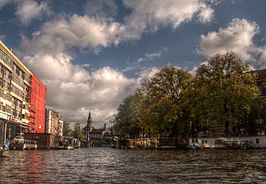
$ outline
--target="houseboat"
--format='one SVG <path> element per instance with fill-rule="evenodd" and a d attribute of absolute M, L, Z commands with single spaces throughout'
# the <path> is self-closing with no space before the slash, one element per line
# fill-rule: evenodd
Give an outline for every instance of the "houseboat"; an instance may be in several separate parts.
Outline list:
<path fill-rule="evenodd" d="M 227 137 L 207 138 L 190 138 L 188 148 L 193 148 L 193 146 L 199 148 L 205 148 L 203 149 L 209 148 L 220 149 L 218 148 L 227 149 L 247 149 L 251 148 L 260 149 L 266 148 L 266 136 L 251 136 L 249 137 Z"/>

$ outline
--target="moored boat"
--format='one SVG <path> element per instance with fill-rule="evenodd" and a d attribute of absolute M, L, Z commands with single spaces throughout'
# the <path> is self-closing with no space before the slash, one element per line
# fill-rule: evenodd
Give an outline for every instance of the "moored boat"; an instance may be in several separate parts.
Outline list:
<path fill-rule="evenodd" d="M 266 148 L 266 136 L 250 136 L 248 137 L 227 137 L 207 138 L 193 138 L 189 139 L 189 148 L 193 148 L 193 145 L 198 146 L 196 147 L 202 148 L 225 149 L 248 149 L 252 148 L 259 149 Z"/>
<path fill-rule="evenodd" d="M 66 146 L 65 149 L 68 150 L 74 150 L 74 147 L 72 146 Z"/>

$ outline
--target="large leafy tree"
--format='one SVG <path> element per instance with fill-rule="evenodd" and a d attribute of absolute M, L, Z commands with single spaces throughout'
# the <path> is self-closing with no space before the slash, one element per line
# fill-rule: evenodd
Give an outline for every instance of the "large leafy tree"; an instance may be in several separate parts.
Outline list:
<path fill-rule="evenodd" d="M 68 122 L 64 122 L 63 125 L 63 136 L 72 136 L 72 129 L 70 127 L 70 123 Z"/>
<path fill-rule="evenodd" d="M 135 94 L 127 96 L 119 106 L 117 115 L 115 117 L 114 124 L 115 122 L 114 129 L 122 135 L 120 136 L 129 137 L 138 137 L 141 131 L 140 120 L 140 115 L 139 115 L 141 107 L 140 102 L 141 104 L 142 94 L 138 93 L 135 93 Z"/>
<path fill-rule="evenodd" d="M 259 91 L 256 85 L 254 78 L 251 73 L 247 73 L 250 69 L 249 65 L 243 63 L 239 57 L 233 52 L 229 52 L 223 55 L 218 54 L 211 58 L 208 63 L 200 66 L 197 71 L 194 93 L 194 97 L 193 101 L 195 115 L 198 115 L 202 120 L 209 121 L 217 121 L 225 125 L 225 134 L 229 135 L 229 126 L 233 127 L 237 127 L 238 124 L 246 120 L 250 112 L 254 102 L 259 97 Z M 195 97 L 196 92 L 199 97 Z"/>
<path fill-rule="evenodd" d="M 171 135 L 176 136 L 183 134 L 184 126 L 182 119 L 185 109 L 181 108 L 182 97 L 185 90 L 189 85 L 192 79 L 191 74 L 181 69 L 174 67 L 166 67 L 157 73 L 149 80 L 143 86 L 149 98 L 149 105 L 146 110 L 150 117 L 149 120 L 149 124 L 152 130 L 159 133 L 165 132 L 165 131 Z"/>
<path fill-rule="evenodd" d="M 83 129 L 80 125 L 79 123 L 76 123 L 74 127 L 73 133 L 73 137 L 79 139 L 80 141 L 84 141 L 85 139 L 85 137 Z"/>

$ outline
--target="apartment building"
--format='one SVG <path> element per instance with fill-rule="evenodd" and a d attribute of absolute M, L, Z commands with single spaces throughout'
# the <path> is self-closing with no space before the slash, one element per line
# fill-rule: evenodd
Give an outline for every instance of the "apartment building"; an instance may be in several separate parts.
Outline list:
<path fill-rule="evenodd" d="M 42 93 L 40 93 L 36 96 L 32 95 L 32 91 L 36 90 L 34 85 L 33 87 L 32 79 L 34 76 L 30 70 L 26 68 L 22 62 L 13 54 L 11 50 L 6 47 L 2 41 L 0 41 L 0 144 L 2 144 L 7 140 L 12 140 L 15 136 L 25 132 L 32 132 L 33 130 L 29 125 L 34 123 L 36 127 L 37 126 L 41 125 L 45 126 L 45 118 L 36 120 L 30 120 L 31 112 L 31 107 L 35 104 L 31 102 L 37 101 L 38 96 L 42 96 L 43 99 L 45 99 L 42 103 L 46 103 L 46 91 L 46 87 L 42 83 Z M 40 109 L 34 112 L 36 114 L 40 113 Z M 39 130 L 34 129 L 35 132 Z"/>
<path fill-rule="evenodd" d="M 45 131 L 46 133 L 50 133 L 54 135 L 57 135 L 62 136 L 63 134 L 63 120 L 60 114 L 60 112 L 57 112 L 51 109 L 47 108 L 46 107 L 45 118 Z"/>

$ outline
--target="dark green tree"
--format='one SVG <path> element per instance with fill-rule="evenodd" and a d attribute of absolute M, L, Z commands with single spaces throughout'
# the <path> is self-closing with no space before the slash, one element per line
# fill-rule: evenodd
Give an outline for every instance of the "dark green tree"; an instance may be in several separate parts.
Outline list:
<path fill-rule="evenodd" d="M 122 135 L 120 136 L 129 137 L 138 137 L 141 131 L 139 115 L 139 109 L 141 108 L 140 103 L 142 96 L 141 94 L 137 93 L 134 94 L 126 97 L 123 101 L 119 106 L 117 115 L 115 116 L 114 125 L 114 129 Z"/>
<path fill-rule="evenodd" d="M 182 100 L 185 90 L 190 84 L 192 79 L 192 75 L 185 71 L 181 69 L 174 67 L 165 67 L 157 73 L 149 80 L 144 83 L 143 87 L 148 97 L 149 105 L 146 110 L 149 117 L 149 125 L 151 129 L 154 133 L 165 133 L 176 137 L 185 134 L 184 129 L 185 125 L 183 119 L 185 113 L 186 115 L 186 109 L 182 109 Z"/>
<path fill-rule="evenodd" d="M 73 137 L 79 139 L 80 141 L 84 141 L 85 139 L 85 137 L 83 129 L 80 125 L 79 123 L 76 123 L 74 127 L 73 133 Z"/>
<path fill-rule="evenodd" d="M 72 129 L 70 127 L 70 123 L 65 121 L 63 124 L 63 136 L 72 136 Z"/>
<path fill-rule="evenodd" d="M 201 120 L 208 121 L 219 122 L 225 126 L 225 134 L 229 136 L 229 125 L 233 128 L 238 126 L 241 123 L 247 119 L 254 102 L 259 96 L 259 90 L 255 82 L 254 76 L 248 72 L 250 68 L 248 64 L 244 64 L 238 56 L 233 52 L 229 52 L 223 55 L 218 54 L 211 58 L 207 64 L 202 65 L 198 68 L 195 82 L 194 91 L 191 93 L 193 97 L 192 100 L 194 116 L 198 116 Z"/>

